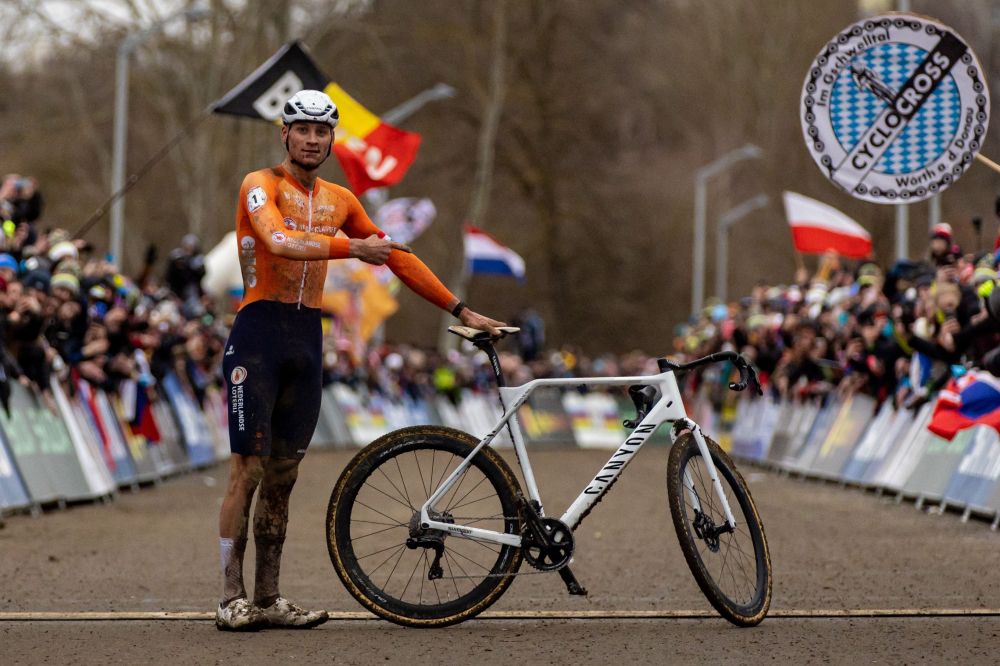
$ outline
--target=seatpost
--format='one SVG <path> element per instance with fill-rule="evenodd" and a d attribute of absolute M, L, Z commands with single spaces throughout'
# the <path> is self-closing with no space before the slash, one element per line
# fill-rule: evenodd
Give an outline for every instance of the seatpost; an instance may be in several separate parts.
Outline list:
<path fill-rule="evenodd" d="M 496 378 L 498 387 L 502 387 L 506 386 L 498 356 L 490 338 L 482 341 L 473 341 L 474 346 L 486 353 L 489 359 Z"/>

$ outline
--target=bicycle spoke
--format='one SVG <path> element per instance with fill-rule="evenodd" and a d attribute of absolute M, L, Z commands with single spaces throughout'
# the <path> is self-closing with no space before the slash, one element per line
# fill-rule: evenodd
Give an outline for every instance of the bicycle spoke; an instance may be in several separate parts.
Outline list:
<path fill-rule="evenodd" d="M 390 520 L 396 520 L 392 517 L 359 500 L 355 500 L 355 503 L 368 509 Z M 406 525 L 406 523 L 402 523 L 397 520 L 396 522 L 400 525 Z"/>
<path fill-rule="evenodd" d="M 415 563 L 412 571 L 408 578 L 405 586 L 400 594 L 400 598 L 405 598 L 406 593 L 419 566 L 421 561 L 419 557 L 415 559 Z"/>
<path fill-rule="evenodd" d="M 452 496 L 452 500 L 448 504 L 446 510 L 451 511 L 460 506 L 465 506 L 461 503 L 472 493 L 487 480 L 484 475 L 479 481 L 460 498 L 456 499 L 455 495 Z M 467 473 L 463 478 L 463 479 L 467 477 Z"/>
<path fill-rule="evenodd" d="M 431 493 L 430 490 L 427 490 L 424 478 L 421 467 L 417 458 L 416 451 L 413 452 L 415 461 L 417 462 L 417 470 L 420 481 L 421 489 L 425 491 L 425 497 L 429 497 Z"/>
<path fill-rule="evenodd" d="M 401 549 L 399 555 L 396 559 L 396 561 L 386 578 L 384 589 L 387 589 L 390 581 L 406 551 L 405 549 Z"/>
<path fill-rule="evenodd" d="M 406 484 L 405 477 L 401 469 L 399 462 L 399 458 L 397 455 L 393 460 L 397 469 L 398 474 L 399 474 L 404 494 L 408 503 L 411 508 L 413 508 L 413 503 L 409 496 L 408 490 Z"/>
<path fill-rule="evenodd" d="M 450 552 L 454 555 L 457 555 L 485 571 L 489 572 L 491 569 L 476 561 L 456 550 L 452 549 Z"/>
<path fill-rule="evenodd" d="M 372 490 L 377 491 L 391 500 L 398 503 L 408 509 L 412 511 L 416 511 L 416 508 L 412 504 L 408 504 L 397 498 L 390 495 L 376 486 L 372 485 L 373 486 L 369 486 Z"/>
<path fill-rule="evenodd" d="M 377 470 L 386 480 L 401 497 L 405 497 L 404 492 L 400 490 L 392 480 L 384 472 L 380 466 Z M 413 508 L 411 504 L 407 503 L 408 508 Z M 372 484 L 371 487 L 375 488 L 374 484 Z M 400 500 L 396 500 L 402 503 L 404 503 Z"/>
<path fill-rule="evenodd" d="M 365 538 L 383 533 L 393 529 L 398 529 L 402 525 L 395 525 L 366 534 L 357 536 L 352 536 L 352 542 L 358 541 Z"/>
<path fill-rule="evenodd" d="M 400 546 L 388 548 L 384 550 L 393 550 L 393 552 L 384 560 L 376 567 L 369 573 L 369 579 L 383 566 L 391 560 L 395 555 L 395 550 L 405 550 L 405 545 L 400 545 Z"/>
<path fill-rule="evenodd" d="M 456 505 L 449 507 L 448 511 L 453 512 L 460 508 L 472 505 L 478 502 L 487 501 L 497 498 L 495 494 L 491 493 L 477 499 L 468 501 L 461 504 Z M 485 476 L 482 481 L 486 481 Z"/>

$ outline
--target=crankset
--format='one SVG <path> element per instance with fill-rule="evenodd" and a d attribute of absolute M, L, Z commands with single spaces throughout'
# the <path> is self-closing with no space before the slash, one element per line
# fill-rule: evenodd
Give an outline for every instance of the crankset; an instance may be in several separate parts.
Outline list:
<path fill-rule="evenodd" d="M 524 515 L 524 524 L 522 530 L 522 552 L 525 560 L 541 572 L 557 571 L 567 588 L 568 594 L 586 596 L 587 590 L 581 586 L 568 566 L 574 550 L 574 539 L 572 529 L 563 522 L 557 519 L 539 516 L 539 504 L 519 495 Z"/>
<path fill-rule="evenodd" d="M 524 535 L 522 542 L 523 557 L 534 567 L 542 571 L 555 571 L 567 565 L 572 557 L 574 546 L 574 540 L 573 533 L 566 524 L 555 518 L 544 517 L 538 518 L 538 522 L 529 526 L 528 534 Z"/>

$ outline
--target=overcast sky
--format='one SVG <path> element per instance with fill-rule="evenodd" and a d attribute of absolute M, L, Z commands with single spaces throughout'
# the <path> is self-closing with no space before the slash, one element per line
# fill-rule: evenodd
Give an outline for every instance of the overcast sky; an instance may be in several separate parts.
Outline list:
<path fill-rule="evenodd" d="M 138 28 L 147 27 L 157 20 L 197 3 L 187 0 L 0 0 L 0 24 L 17 25 L 17 30 L 8 35 L 0 54 L 0 58 L 12 64 L 33 62 L 44 56 L 53 46 L 91 37 L 96 25 L 133 25 Z"/>

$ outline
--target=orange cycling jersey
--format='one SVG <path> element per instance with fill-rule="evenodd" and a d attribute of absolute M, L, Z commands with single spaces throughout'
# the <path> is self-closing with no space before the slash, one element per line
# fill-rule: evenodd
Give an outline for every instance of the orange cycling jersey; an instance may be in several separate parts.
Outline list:
<path fill-rule="evenodd" d="M 315 308 L 320 306 L 327 267 L 325 260 L 349 258 L 350 238 L 335 237 L 339 230 L 351 238 L 366 238 L 374 234 L 380 237 L 386 236 L 369 218 L 357 198 L 346 188 L 318 179 L 311 190 L 307 190 L 282 165 L 250 173 L 244 179 L 237 208 L 236 228 L 244 287 L 244 295 L 240 309 L 255 301 L 262 300 L 296 303 Z M 413 254 L 393 250 L 386 264 L 407 286 L 427 300 L 444 309 L 456 298 L 424 263 Z"/>

